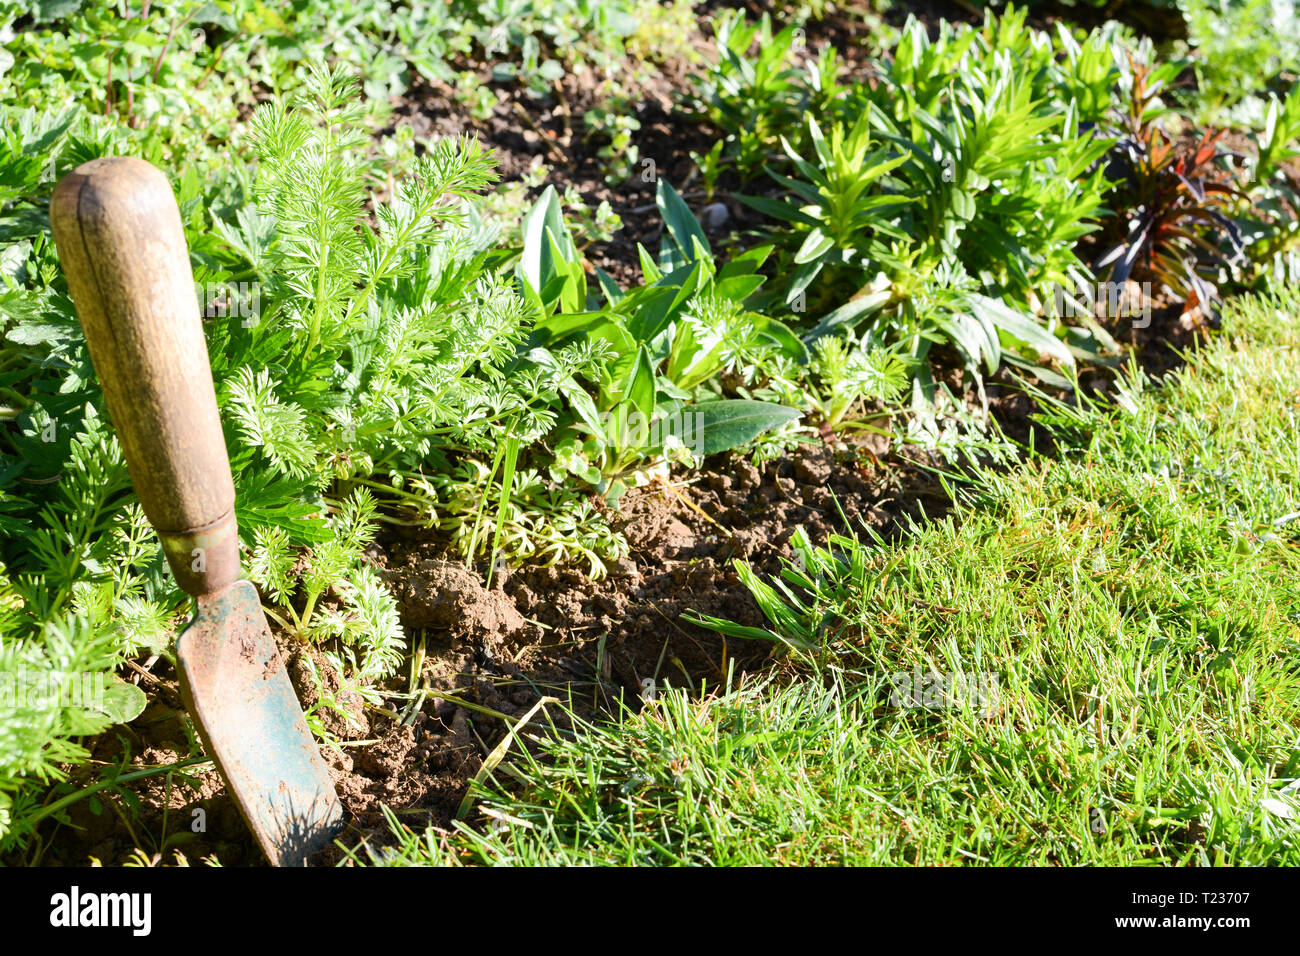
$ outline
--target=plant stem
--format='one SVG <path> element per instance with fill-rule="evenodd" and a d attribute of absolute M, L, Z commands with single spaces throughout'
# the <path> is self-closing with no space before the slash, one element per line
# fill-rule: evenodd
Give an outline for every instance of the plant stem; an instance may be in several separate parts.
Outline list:
<path fill-rule="evenodd" d="M 205 756 L 190 757 L 180 762 L 152 767 L 122 775 L 110 777 L 68 795 L 41 809 L 22 821 L 26 828 L 33 829 L 44 819 L 96 792 L 116 785 L 163 773 L 169 773 L 178 769 L 211 762 L 213 758 Z"/>

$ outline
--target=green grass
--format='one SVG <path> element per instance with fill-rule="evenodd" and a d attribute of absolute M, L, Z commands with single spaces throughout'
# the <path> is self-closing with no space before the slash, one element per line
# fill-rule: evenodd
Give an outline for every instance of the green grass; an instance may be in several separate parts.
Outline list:
<path fill-rule="evenodd" d="M 1033 457 L 1009 474 L 986 473 L 949 518 L 917 527 L 900 545 L 837 538 L 828 549 L 804 546 L 781 591 L 743 571 L 789 652 L 785 666 L 766 679 L 703 698 L 670 691 L 635 715 L 548 742 L 542 760 L 519 757 L 479 806 L 487 821 L 446 835 L 410 833 L 382 862 L 529 864 L 1300 864 L 1300 294 L 1239 301 L 1229 309 L 1226 334 L 1194 355 L 1184 371 L 1160 387 L 1133 376 L 1114 404 L 1052 415 L 1062 443 L 1054 457 Z M 924 672 L 994 674 L 997 693 L 948 701 L 934 694 L 935 708 L 893 706 L 894 674 Z"/>

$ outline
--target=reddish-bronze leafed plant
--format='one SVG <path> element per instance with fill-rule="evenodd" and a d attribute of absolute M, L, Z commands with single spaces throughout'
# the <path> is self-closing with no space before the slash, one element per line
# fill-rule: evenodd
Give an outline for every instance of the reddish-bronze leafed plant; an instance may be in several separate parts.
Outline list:
<path fill-rule="evenodd" d="M 1218 144 L 1223 132 L 1205 131 L 1194 149 L 1180 148 L 1156 122 L 1163 113 L 1157 97 L 1169 71 L 1161 67 L 1153 68 L 1129 58 L 1130 89 L 1127 105 L 1118 125 L 1121 138 L 1110 153 L 1107 175 L 1119 183 L 1109 200 L 1118 214 L 1105 250 L 1096 263 L 1099 273 L 1108 268 L 1110 282 L 1149 281 L 1184 300 L 1183 312 L 1199 307 L 1204 313 L 1211 310 L 1218 291 L 1209 273 L 1218 266 L 1230 266 L 1240 258 L 1243 247 L 1239 231 L 1225 213 L 1241 192 L 1209 178 L 1214 161 L 1225 153 Z"/>

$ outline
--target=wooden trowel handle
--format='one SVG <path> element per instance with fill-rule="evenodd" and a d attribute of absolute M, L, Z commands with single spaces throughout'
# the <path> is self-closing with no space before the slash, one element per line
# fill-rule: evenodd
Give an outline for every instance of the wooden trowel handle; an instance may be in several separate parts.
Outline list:
<path fill-rule="evenodd" d="M 178 584 L 193 596 L 217 591 L 239 578 L 239 557 L 234 508 L 234 490 L 211 375 L 197 297 L 178 208 L 166 176 L 144 160 L 114 156 L 85 163 L 60 180 L 51 200 L 50 221 L 61 262 L 100 383 L 139 499 L 161 541 Z"/>

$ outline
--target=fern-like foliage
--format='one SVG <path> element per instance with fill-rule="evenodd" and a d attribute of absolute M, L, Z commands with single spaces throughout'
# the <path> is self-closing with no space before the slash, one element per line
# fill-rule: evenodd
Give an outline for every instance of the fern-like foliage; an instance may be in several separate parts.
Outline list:
<path fill-rule="evenodd" d="M 330 519 L 330 536 L 301 555 L 292 547 L 285 530 L 275 527 L 257 529 L 248 567 L 249 575 L 276 604 L 266 612 L 303 644 L 336 641 L 338 652 L 326 653 L 349 688 L 372 700 L 378 697 L 372 685 L 398 671 L 407 644 L 393 596 L 364 558 L 364 552 L 375 533 L 376 503 L 370 492 L 362 487 L 341 503 Z M 301 561 L 306 566 L 299 575 L 294 573 Z"/>
<path fill-rule="evenodd" d="M 461 454 L 492 450 L 506 421 L 525 441 L 539 438 L 554 418 L 548 402 L 560 383 L 583 370 L 590 357 L 576 351 L 521 357 L 531 315 L 521 298 L 487 267 L 496 233 L 482 222 L 470 201 L 496 179 L 492 154 L 467 136 L 439 141 L 394 185 L 385 201 L 371 201 L 364 158 L 367 135 L 354 86 L 345 73 L 317 68 L 293 101 L 278 99 L 262 106 L 251 120 L 252 139 L 261 160 L 251 203 L 216 228 L 226 243 L 228 276 L 253 275 L 261 283 L 260 314 L 233 318 L 215 331 L 211 349 L 225 413 L 232 427 L 232 461 L 251 474 L 272 474 L 278 495 L 294 488 L 305 505 L 318 490 L 341 502 L 352 480 L 412 474 Z M 241 502 L 241 514 L 253 517 L 248 532 L 265 523 L 283 526 L 294 543 L 305 540 L 291 522 L 258 520 L 258 501 Z"/>

